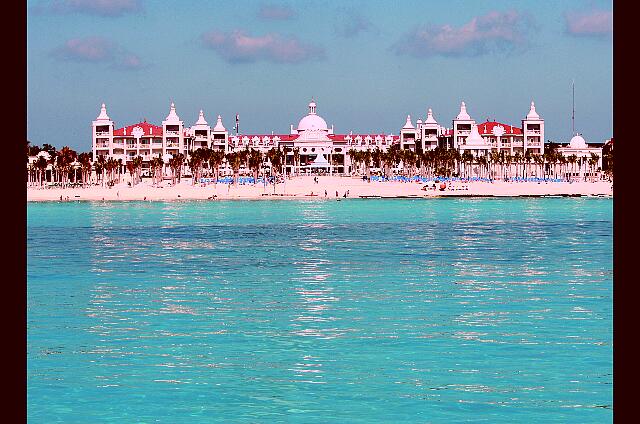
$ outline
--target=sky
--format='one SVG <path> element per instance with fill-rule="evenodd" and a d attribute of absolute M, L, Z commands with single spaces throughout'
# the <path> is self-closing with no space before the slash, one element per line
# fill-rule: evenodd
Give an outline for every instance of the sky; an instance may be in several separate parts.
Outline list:
<path fill-rule="evenodd" d="M 575 81 L 575 126 L 588 142 L 601 142 L 612 136 L 612 2 L 591 0 L 541 1 L 496 0 L 492 1 L 333 1 L 97 0 L 33 0 L 27 2 L 27 138 L 34 144 L 47 143 L 89 152 L 91 145 L 91 123 L 98 115 L 103 101 L 117 128 L 145 120 L 158 125 L 167 117 L 172 100 L 186 127 L 194 124 L 201 108 L 212 127 L 220 114 L 227 129 L 232 130 L 236 114 L 240 114 L 240 131 L 245 134 L 287 133 L 306 113 L 312 96 L 317 104 L 317 111 L 337 133 L 356 132 L 398 134 L 410 113 L 412 120 L 425 119 L 429 107 L 440 124 L 450 128 L 463 100 L 471 117 L 480 123 L 488 119 L 519 127 L 533 100 L 541 117 L 545 119 L 546 139 L 567 143 L 571 137 L 572 81 Z"/>

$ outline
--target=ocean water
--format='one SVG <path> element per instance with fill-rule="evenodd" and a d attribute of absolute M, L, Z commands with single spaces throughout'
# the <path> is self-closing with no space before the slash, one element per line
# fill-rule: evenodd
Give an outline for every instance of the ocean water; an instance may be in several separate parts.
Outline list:
<path fill-rule="evenodd" d="M 150 202 L 91 203 L 87 202 L 29 203 L 27 207 L 27 408 L 29 423 L 172 423 L 251 422 L 344 423 L 397 422 L 448 423 L 474 422 L 597 423 L 612 422 L 612 200 L 592 198 L 406 200 Z"/>

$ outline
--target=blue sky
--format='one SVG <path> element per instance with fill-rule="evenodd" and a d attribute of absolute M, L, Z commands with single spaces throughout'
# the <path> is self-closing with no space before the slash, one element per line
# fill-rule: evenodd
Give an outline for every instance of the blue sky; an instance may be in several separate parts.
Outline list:
<path fill-rule="evenodd" d="M 471 116 L 481 123 L 488 118 L 519 126 L 533 99 L 539 114 L 546 120 L 546 139 L 567 142 L 571 136 L 571 80 L 576 79 L 576 128 L 590 142 L 600 142 L 612 136 L 612 37 L 610 1 L 374 1 L 262 1 L 36 0 L 27 2 L 28 138 L 35 144 L 49 143 L 88 152 L 91 145 L 91 125 L 104 101 L 118 128 L 145 119 L 158 125 L 167 116 L 172 99 L 186 127 L 196 122 L 200 108 L 211 125 L 219 113 L 227 129 L 232 129 L 235 113 L 239 113 L 242 133 L 285 133 L 306 113 L 309 100 L 314 95 L 320 115 L 339 133 L 358 132 L 398 133 L 410 113 L 413 120 L 424 119 L 430 106 L 438 122 L 449 127 L 463 99 Z"/>

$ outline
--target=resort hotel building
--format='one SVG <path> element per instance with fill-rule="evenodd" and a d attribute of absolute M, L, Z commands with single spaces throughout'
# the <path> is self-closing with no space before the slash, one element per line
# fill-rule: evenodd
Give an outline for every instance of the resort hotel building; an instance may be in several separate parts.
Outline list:
<path fill-rule="evenodd" d="M 352 132 L 336 134 L 333 125 L 329 126 L 316 110 L 317 104 L 313 99 L 308 105 L 308 113 L 301 118 L 296 126 L 291 125 L 288 133 L 270 134 L 229 134 L 219 114 L 213 127 L 207 121 L 202 110 L 194 124 L 187 127 L 177 114 L 175 105 L 171 103 L 169 113 L 159 126 L 145 121 L 117 128 L 114 122 L 108 117 L 106 106 L 102 104 L 99 115 L 92 123 L 92 150 L 94 162 L 100 156 L 126 162 L 138 156 L 142 157 L 144 170 L 148 170 L 150 158 L 161 156 L 166 163 L 174 154 L 181 153 L 188 158 L 191 152 L 203 147 L 219 150 L 229 153 L 249 148 L 265 152 L 272 148 L 280 149 L 287 146 L 286 170 L 289 174 L 295 165 L 293 155 L 296 150 L 299 156 L 297 170 L 303 173 L 320 169 L 332 174 L 348 174 L 353 170 L 348 151 L 354 149 L 359 151 L 379 149 L 385 151 L 396 144 L 399 149 L 407 149 L 419 152 L 440 148 L 457 150 L 461 153 L 470 152 L 476 157 L 485 156 L 493 152 L 503 152 L 511 155 L 544 154 L 545 120 L 537 113 L 534 101 L 518 127 L 494 121 L 476 122 L 468 112 L 465 102 L 461 102 L 460 111 L 451 122 L 451 128 L 438 124 L 432 109 L 428 109 L 425 120 L 417 119 L 415 126 L 409 114 L 398 134 L 356 134 Z M 601 168 L 602 148 L 588 144 L 579 134 L 571 139 L 570 143 L 557 149 L 561 154 L 583 156 L 595 153 L 601 158 L 597 166 Z"/>

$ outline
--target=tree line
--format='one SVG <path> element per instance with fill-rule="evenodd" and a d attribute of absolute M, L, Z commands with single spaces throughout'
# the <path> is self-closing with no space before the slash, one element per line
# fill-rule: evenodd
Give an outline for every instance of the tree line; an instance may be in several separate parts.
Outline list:
<path fill-rule="evenodd" d="M 400 145 L 394 145 L 384 152 L 381 148 L 362 150 L 351 149 L 347 152 L 353 164 L 352 172 L 371 178 L 372 169 L 377 169 L 380 174 L 388 178 L 397 173 L 410 177 L 419 175 L 428 178 L 457 176 L 463 178 L 477 177 L 495 179 L 525 178 L 533 174 L 539 177 L 562 177 L 569 173 L 578 174 L 586 166 L 593 177 L 600 157 L 596 154 L 580 157 L 576 155 L 564 156 L 552 145 L 541 155 L 527 150 L 524 154 L 492 151 L 486 155 L 475 156 L 468 151 L 461 154 L 458 150 L 438 147 L 433 150 L 419 151 L 400 149 Z M 66 145 L 60 150 L 46 143 L 41 147 L 27 142 L 27 157 L 38 156 L 34 162 L 28 162 L 28 184 L 33 185 L 43 185 L 46 179 L 46 172 L 51 166 L 51 181 L 61 185 L 80 184 L 84 187 L 91 183 L 91 174 L 95 171 L 97 185 L 108 186 L 121 182 L 124 172 L 129 171 L 131 186 L 135 185 L 142 181 L 143 157 L 137 156 L 126 162 L 99 155 L 93 163 L 91 153 L 86 152 L 78 153 Z M 250 170 L 255 182 L 268 161 L 273 175 L 278 176 L 286 171 L 286 156 L 291 152 L 294 175 L 300 167 L 300 149 L 285 147 L 270 148 L 266 153 L 247 147 L 242 150 L 226 153 L 222 150 L 207 148 L 199 148 L 192 152 L 188 159 L 181 153 L 173 155 L 166 163 L 160 155 L 149 160 L 149 175 L 154 186 L 162 181 L 165 168 L 170 171 L 173 184 L 180 183 L 185 164 L 191 171 L 193 185 L 205 175 L 212 176 L 216 183 L 220 175 L 220 169 L 226 162 L 233 172 L 233 182 L 237 184 L 241 167 Z M 612 175 L 614 150 L 610 149 L 603 158 L 608 176 Z"/>

